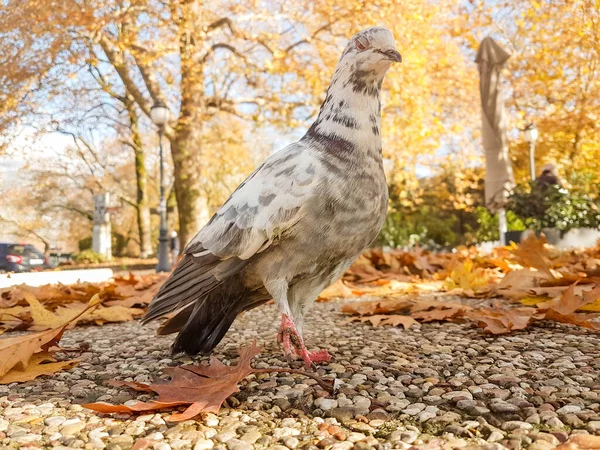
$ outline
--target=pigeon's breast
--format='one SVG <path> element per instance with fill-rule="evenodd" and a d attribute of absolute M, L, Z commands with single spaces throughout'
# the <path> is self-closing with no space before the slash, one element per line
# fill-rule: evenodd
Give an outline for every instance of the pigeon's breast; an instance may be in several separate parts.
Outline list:
<path fill-rule="evenodd" d="M 321 243 L 321 247 L 325 251 L 344 254 L 344 256 L 350 257 L 359 253 L 371 244 L 376 238 L 384 222 L 387 210 L 388 192 L 381 161 L 373 157 L 373 161 L 366 161 L 362 164 L 348 167 L 341 177 L 331 175 L 326 182 L 327 186 L 322 189 L 316 201 L 314 214 L 318 217 L 319 229 L 315 231 L 315 239 Z"/>

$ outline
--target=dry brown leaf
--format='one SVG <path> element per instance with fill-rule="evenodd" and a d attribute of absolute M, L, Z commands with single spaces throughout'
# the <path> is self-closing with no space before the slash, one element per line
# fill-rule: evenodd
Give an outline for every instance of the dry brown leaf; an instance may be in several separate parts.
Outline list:
<path fill-rule="evenodd" d="M 568 324 L 576 325 L 585 328 L 596 330 L 600 330 L 600 321 L 593 322 L 592 319 L 598 319 L 598 315 L 596 314 L 573 313 L 565 315 L 561 314 L 553 309 L 549 309 L 545 314 L 545 319 Z"/>
<path fill-rule="evenodd" d="M 600 284 L 591 289 L 586 291 L 581 290 L 581 294 L 579 296 L 576 292 L 576 285 L 571 285 L 565 290 L 559 298 L 538 304 L 537 307 L 541 309 L 551 309 L 562 315 L 569 315 L 580 309 L 584 306 L 595 302 L 600 296 Z"/>
<path fill-rule="evenodd" d="M 459 318 L 463 316 L 468 308 L 462 305 L 454 305 L 444 308 L 435 308 L 428 310 L 422 310 L 410 312 L 412 317 L 423 322 L 442 321 Z"/>
<path fill-rule="evenodd" d="M 109 322 L 131 321 L 136 316 L 141 316 L 144 310 L 133 308 L 128 308 L 121 306 L 114 306 L 107 308 L 101 306 L 95 309 L 83 312 L 87 308 L 76 303 L 70 303 L 65 307 L 59 307 L 53 312 L 47 310 L 30 292 L 24 292 L 25 298 L 29 304 L 31 316 L 33 320 L 33 325 L 28 329 L 39 331 L 55 328 L 67 322 L 71 322 L 67 328 L 74 327 L 79 321 L 88 322 L 94 322 L 98 324 Z M 73 319 L 77 316 L 77 320 Z"/>
<path fill-rule="evenodd" d="M 42 352 L 38 353 L 34 353 L 31 357 L 26 368 L 20 367 L 14 367 L 10 371 L 0 378 L 0 384 L 8 384 L 16 382 L 23 382 L 32 380 L 42 375 L 51 375 L 60 371 L 70 369 L 80 362 L 76 360 L 62 361 L 57 362 L 50 352 Z"/>
<path fill-rule="evenodd" d="M 29 361 L 33 354 L 42 351 L 47 351 L 53 346 L 57 344 L 70 322 L 67 322 L 56 328 L 42 332 L 32 333 L 20 336 L 0 339 L 0 381 L 13 367 L 27 369 Z M 90 300 L 86 309 L 82 313 L 96 307 L 100 302 L 99 296 L 94 296 Z"/>
<path fill-rule="evenodd" d="M 342 307 L 342 312 L 348 314 L 367 315 L 384 314 L 397 312 L 408 311 L 414 302 L 410 300 L 399 298 L 393 298 L 389 299 L 383 299 L 374 301 L 360 302 L 354 302 L 346 304 Z"/>
<path fill-rule="evenodd" d="M 550 254 L 546 246 L 547 241 L 544 236 L 538 238 L 532 233 L 521 241 L 512 252 L 517 262 L 525 267 L 535 268 L 548 279 L 554 279 L 555 277 L 551 270 L 550 258 Z"/>
<path fill-rule="evenodd" d="M 494 309 L 489 309 L 471 310 L 466 313 L 466 317 L 470 318 L 478 322 L 479 326 L 483 328 L 487 331 L 493 334 L 505 334 L 515 330 L 521 330 L 527 328 L 531 323 L 544 317 L 544 314 L 535 308 L 531 308 L 523 307 L 524 308 Z"/>
<path fill-rule="evenodd" d="M 254 344 L 240 350 L 238 364 L 234 366 L 226 366 L 213 356 L 209 366 L 189 366 L 166 368 L 164 372 L 172 378 L 168 381 L 163 380 L 147 385 L 140 383 L 117 382 L 118 385 L 127 386 L 137 390 L 152 391 L 159 395 L 156 401 L 134 403 L 128 406 L 124 405 L 113 405 L 102 403 L 94 403 L 82 405 L 86 408 L 105 413 L 124 412 L 152 411 L 186 404 L 187 408 L 183 413 L 174 413 L 167 419 L 171 421 L 181 421 L 190 419 L 202 412 L 210 412 L 217 413 L 225 400 L 234 393 L 239 391 L 238 383 L 247 376 L 253 372 L 250 362 L 261 350 Z"/>
<path fill-rule="evenodd" d="M 322 301 L 326 301 L 335 298 L 345 298 L 352 297 L 353 295 L 352 289 L 345 285 L 341 279 L 339 279 L 334 283 L 323 291 L 319 296 L 318 300 Z"/>
<path fill-rule="evenodd" d="M 402 325 L 404 329 L 408 329 L 412 325 L 418 325 L 418 322 L 415 321 L 413 317 L 405 315 L 374 315 L 370 316 L 358 317 L 353 317 L 346 320 L 341 324 L 345 324 L 358 321 L 362 323 L 370 322 L 374 327 L 385 325 L 390 325 L 395 326 Z"/>

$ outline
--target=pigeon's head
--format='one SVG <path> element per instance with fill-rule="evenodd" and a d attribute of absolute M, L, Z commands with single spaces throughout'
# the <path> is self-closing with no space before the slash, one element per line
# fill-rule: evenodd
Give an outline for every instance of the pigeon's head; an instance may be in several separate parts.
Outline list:
<path fill-rule="evenodd" d="M 393 34 L 388 30 L 382 27 L 372 27 L 359 32 L 352 37 L 346 47 L 341 59 L 352 63 L 356 70 L 381 72 L 385 73 L 393 62 L 402 62 L 402 57 L 395 47 L 395 42 Z"/>

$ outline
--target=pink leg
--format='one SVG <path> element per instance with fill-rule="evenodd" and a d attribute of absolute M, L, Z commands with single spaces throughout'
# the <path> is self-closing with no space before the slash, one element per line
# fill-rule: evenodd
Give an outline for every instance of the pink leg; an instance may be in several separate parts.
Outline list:
<path fill-rule="evenodd" d="M 298 333 L 295 325 L 292 319 L 288 315 L 283 314 L 277 341 L 283 344 L 284 354 L 289 357 L 295 353 L 302 358 L 307 368 L 311 368 L 316 362 L 327 362 L 331 360 L 331 357 L 326 350 L 311 352 L 307 350 L 301 337 Z"/>

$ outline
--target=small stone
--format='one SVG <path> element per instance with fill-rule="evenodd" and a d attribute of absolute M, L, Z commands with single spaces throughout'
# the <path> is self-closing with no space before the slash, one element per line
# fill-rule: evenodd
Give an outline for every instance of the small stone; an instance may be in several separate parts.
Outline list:
<path fill-rule="evenodd" d="M 570 426 L 572 428 L 583 428 L 584 422 L 576 415 L 571 413 L 564 415 L 564 416 L 562 421 L 566 424 Z"/>
<path fill-rule="evenodd" d="M 353 418 L 355 414 L 355 411 L 353 407 L 349 408 L 343 407 L 345 408 L 335 408 L 330 411 L 329 412 L 329 416 L 336 419 L 341 422 L 344 422 Z"/>
<path fill-rule="evenodd" d="M 549 419 L 545 421 L 545 423 L 548 427 L 553 428 L 564 428 L 564 424 L 561 420 L 556 417 L 550 417 Z"/>
<path fill-rule="evenodd" d="M 240 437 L 240 441 L 241 440 L 248 443 L 253 444 L 259 439 L 263 436 L 262 435 L 261 433 L 257 431 L 251 431 L 246 433 L 245 433 Z"/>
<path fill-rule="evenodd" d="M 519 429 L 524 430 L 529 430 L 533 428 L 533 425 L 529 423 L 525 422 L 517 421 L 507 421 L 502 424 L 502 429 L 505 431 L 511 431 Z"/>
<path fill-rule="evenodd" d="M 287 398 L 278 398 L 273 400 L 273 404 L 277 406 L 283 411 L 285 411 L 291 408 L 291 404 Z"/>
<path fill-rule="evenodd" d="M 354 432 L 353 432 L 349 434 L 346 440 L 350 442 L 351 442 L 355 443 L 363 440 L 366 439 L 366 435 L 362 433 Z"/>
<path fill-rule="evenodd" d="M 323 439 L 317 443 L 317 447 L 321 449 L 325 449 L 330 448 L 338 442 L 336 439 L 329 437 L 324 439 Z"/>
<path fill-rule="evenodd" d="M 441 396 L 443 399 L 456 401 L 459 400 L 472 400 L 473 398 L 471 392 L 467 391 L 453 391 L 446 393 Z"/>
<path fill-rule="evenodd" d="M 503 402 L 495 402 L 497 403 L 492 403 L 488 406 L 492 411 L 500 413 L 515 413 L 520 411 L 520 408 L 517 406 L 509 403 Z"/>
<path fill-rule="evenodd" d="M 221 432 L 214 436 L 215 440 L 216 440 L 222 443 L 226 443 L 230 440 L 236 438 L 237 434 L 235 431 L 231 430 L 225 430 Z"/>
<path fill-rule="evenodd" d="M 414 403 L 416 404 L 411 404 L 405 409 L 402 412 L 409 415 L 414 416 L 418 414 L 425 409 L 426 405 L 422 403 Z"/>
<path fill-rule="evenodd" d="M 333 399 L 321 398 L 319 398 L 314 401 L 315 406 L 319 408 L 324 411 L 329 411 L 338 406 L 338 404 L 337 400 Z"/>
<path fill-rule="evenodd" d="M 563 414 L 576 413 L 581 411 L 582 409 L 580 406 L 576 405 L 566 405 L 556 410 L 557 414 Z"/>
<path fill-rule="evenodd" d="M 540 432 L 536 434 L 535 438 L 536 442 L 539 441 L 544 441 L 548 442 L 554 446 L 558 446 L 560 444 L 560 440 L 555 436 L 554 435 L 549 433 Z"/>
<path fill-rule="evenodd" d="M 402 441 L 408 444 L 412 444 L 418 437 L 419 436 L 419 432 L 415 430 L 408 430 L 403 432 L 402 432 L 400 437 L 401 441 Z"/>
<path fill-rule="evenodd" d="M 587 431 L 591 433 L 592 434 L 596 434 L 600 433 L 600 421 L 591 421 L 587 423 L 587 428 L 586 426 Z"/>
<path fill-rule="evenodd" d="M 350 442 L 345 441 L 333 445 L 331 448 L 331 450 L 349 450 L 353 448 L 354 446 L 354 444 Z"/>
<path fill-rule="evenodd" d="M 288 448 L 293 450 L 293 449 L 297 448 L 299 444 L 299 440 L 296 438 L 292 436 L 285 436 L 282 440 L 283 444 Z"/>
<path fill-rule="evenodd" d="M 79 419 L 71 419 L 63 421 L 62 427 L 60 431 L 63 436 L 69 436 L 74 435 L 78 433 L 85 428 L 86 424 Z"/>
<path fill-rule="evenodd" d="M 539 425 L 541 421 L 539 414 L 535 413 L 530 416 L 526 418 L 526 422 L 535 425 Z"/>
<path fill-rule="evenodd" d="M 212 440 L 208 439 L 199 439 L 195 444 L 193 448 L 193 450 L 208 450 L 213 448 L 214 447 L 214 443 Z"/>
<path fill-rule="evenodd" d="M 499 431 L 494 430 L 494 431 L 491 432 L 487 439 L 487 441 L 492 443 L 502 441 L 500 440 L 504 439 L 504 434 Z"/>
<path fill-rule="evenodd" d="M 9 426 L 9 422 L 6 420 L 2 418 L 0 418 L 0 432 L 5 432 L 7 431 Z"/>
<path fill-rule="evenodd" d="M 419 414 L 419 422 L 423 423 L 436 417 L 437 415 L 437 413 L 429 411 L 424 411 Z"/>
<path fill-rule="evenodd" d="M 368 411 L 371 405 L 371 400 L 365 397 L 361 396 L 355 396 L 353 400 L 354 403 L 356 408 L 360 410 L 366 410 Z"/>
<path fill-rule="evenodd" d="M 231 439 L 226 442 L 226 443 L 228 450 L 253 450 L 254 448 L 252 444 L 239 439 Z"/>
<path fill-rule="evenodd" d="M 219 425 L 219 419 L 215 416 L 210 416 L 206 419 L 205 424 L 209 427 L 215 427 Z"/>
<path fill-rule="evenodd" d="M 273 432 L 273 438 L 277 440 L 284 438 L 282 437 L 291 436 L 296 436 L 300 434 L 300 431 L 297 429 L 289 427 L 283 427 L 281 428 L 276 428 Z"/>
<path fill-rule="evenodd" d="M 63 424 L 66 420 L 66 418 L 62 416 L 53 416 L 45 418 L 44 423 L 48 426 L 57 426 Z"/>
<path fill-rule="evenodd" d="M 153 450 L 170 450 L 172 449 L 171 445 L 170 445 L 165 442 L 161 442 L 159 443 L 158 443 L 153 446 Z M 120 449 L 120 446 L 119 447 Z"/>

